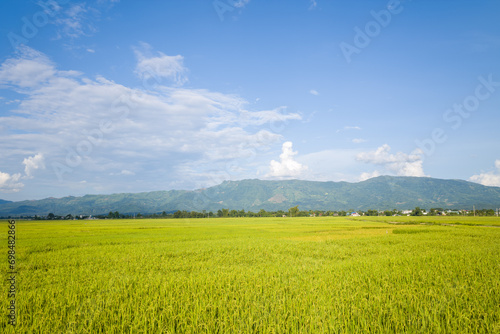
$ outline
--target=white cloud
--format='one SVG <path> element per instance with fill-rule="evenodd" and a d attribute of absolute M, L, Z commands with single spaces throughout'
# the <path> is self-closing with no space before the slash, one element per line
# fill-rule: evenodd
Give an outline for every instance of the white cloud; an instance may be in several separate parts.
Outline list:
<path fill-rule="evenodd" d="M 70 5 L 70 7 L 64 10 L 58 15 L 56 20 L 54 21 L 55 25 L 59 27 L 58 38 L 67 37 L 74 39 L 84 36 L 89 36 L 96 32 L 97 30 L 93 23 L 100 15 L 100 11 L 94 8 L 89 6 L 85 3 L 78 3 Z"/>
<path fill-rule="evenodd" d="M 33 171 L 37 169 L 45 169 L 44 159 L 43 154 L 39 153 L 35 155 L 36 156 L 26 158 L 22 161 L 25 166 L 25 173 L 27 178 L 32 178 L 33 176 Z"/>
<path fill-rule="evenodd" d="M 352 142 L 357 144 L 366 142 L 366 140 L 361 138 L 354 138 L 352 141 Z"/>
<path fill-rule="evenodd" d="M 361 130 L 361 127 L 357 126 L 343 126 L 345 127 L 336 131 L 337 133 L 340 132 L 344 131 L 357 130 Z"/>
<path fill-rule="evenodd" d="M 495 166 L 496 170 L 494 171 L 478 174 L 480 175 L 474 175 L 469 178 L 469 181 L 478 183 L 487 186 L 493 186 L 500 187 L 500 159 L 495 161 Z"/>
<path fill-rule="evenodd" d="M 43 54 L 35 50 L 25 46 L 21 46 L 17 52 L 18 58 L 7 59 L 0 67 L 0 87 L 5 86 L 9 86 L 14 88 L 18 91 L 27 88 L 32 88 L 46 82 L 50 78 L 55 74 L 54 66 L 50 60 Z"/>
<path fill-rule="evenodd" d="M 11 175 L 7 173 L 0 172 L 0 192 L 10 193 L 11 192 L 19 192 L 23 186 L 25 185 L 20 182 L 19 181 L 21 177 L 21 174 L 19 173 Z"/>
<path fill-rule="evenodd" d="M 270 161 L 270 173 L 266 176 L 271 177 L 282 178 L 297 177 L 301 175 L 307 168 L 307 166 L 303 165 L 298 162 L 294 160 L 294 156 L 298 153 L 293 151 L 292 146 L 292 142 L 288 141 L 282 144 L 282 151 L 279 162 L 274 160 Z"/>
<path fill-rule="evenodd" d="M 160 52 L 154 54 L 150 45 L 142 42 L 140 47 L 134 49 L 138 62 L 135 71 L 136 75 L 145 82 L 149 80 L 155 83 L 149 83 L 149 85 L 156 85 L 160 84 L 162 79 L 166 79 L 170 80 L 179 86 L 183 84 L 188 80 L 186 74 L 187 70 L 183 64 L 183 58 L 181 55 L 171 56 L 166 55 Z"/>
<path fill-rule="evenodd" d="M 422 152 L 420 150 L 416 150 L 409 155 L 401 152 L 394 154 L 389 153 L 390 149 L 389 145 L 385 144 L 374 151 L 358 153 L 357 160 L 363 162 L 381 166 L 389 173 L 394 173 L 399 176 L 416 176 L 421 177 L 426 176 L 423 170 Z"/>
<path fill-rule="evenodd" d="M 359 180 L 360 181 L 364 181 L 369 179 L 372 178 L 380 176 L 382 174 L 378 171 L 374 171 L 372 172 L 364 172 L 360 175 Z"/>
<path fill-rule="evenodd" d="M 15 109 L 0 115 L 0 149 L 3 159 L 0 163 L 0 170 L 6 161 L 24 161 L 25 174 L 30 178 L 37 169 L 37 178 L 29 184 L 46 180 L 57 180 L 54 165 L 65 166 L 63 183 L 57 183 L 53 186 L 68 189 L 67 184 L 76 184 L 83 179 L 87 180 L 89 185 L 102 184 L 102 180 L 113 171 L 133 171 L 143 179 L 136 186 L 157 188 L 176 179 L 187 179 L 185 187 L 189 187 L 189 172 L 181 167 L 189 163 L 193 170 L 201 173 L 198 164 L 224 169 L 224 164 L 233 159 L 262 159 L 262 163 L 267 160 L 262 155 L 272 144 L 282 140 L 280 133 L 289 121 L 302 119 L 299 114 L 287 112 L 286 106 L 268 110 L 248 110 L 249 103 L 241 97 L 202 89 L 191 89 L 160 85 L 153 92 L 145 87 L 137 89 L 127 87 L 101 77 L 90 79 L 75 71 L 61 71 L 44 55 L 26 47 L 21 54 L 0 64 L 0 84 L 21 93 L 23 97 Z M 14 184 L 15 176 L 4 177 L 4 184 Z M 32 156 L 33 152 L 43 152 L 43 156 Z M 48 167 L 41 172 L 43 160 Z M 163 176 L 160 184 L 157 175 Z M 106 191 L 116 191 L 110 187 Z"/>
<path fill-rule="evenodd" d="M 87 48 L 86 51 L 90 53 L 95 53 L 95 50 L 93 49 Z"/>
<path fill-rule="evenodd" d="M 311 89 L 310 92 L 310 94 L 317 96 L 320 95 L 319 92 L 313 89 Z"/>
<path fill-rule="evenodd" d="M 310 5 L 309 10 L 311 10 L 317 7 L 317 3 L 316 0 L 310 0 Z"/>

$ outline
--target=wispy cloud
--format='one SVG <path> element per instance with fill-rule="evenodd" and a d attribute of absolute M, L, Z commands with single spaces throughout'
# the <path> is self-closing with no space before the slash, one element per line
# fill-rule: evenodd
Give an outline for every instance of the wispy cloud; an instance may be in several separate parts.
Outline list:
<path fill-rule="evenodd" d="M 366 142 L 366 140 L 362 138 L 355 138 L 351 140 L 353 141 L 351 142 L 358 144 Z"/>
<path fill-rule="evenodd" d="M 315 0 L 310 0 L 310 3 L 309 10 L 312 10 L 316 8 L 317 6 L 317 1 Z"/>
<path fill-rule="evenodd" d="M 317 96 L 320 95 L 319 92 L 313 89 L 311 89 L 310 92 L 310 94 Z"/>
<path fill-rule="evenodd" d="M 357 130 L 361 130 L 361 127 L 357 126 L 345 126 L 341 129 L 339 129 L 336 131 L 337 133 L 345 131 Z"/>
<path fill-rule="evenodd" d="M 58 38 L 67 38 L 76 39 L 82 36 L 89 36 L 95 33 L 97 29 L 94 23 L 100 14 L 100 11 L 90 6 L 83 2 L 84 3 L 73 3 L 59 15 L 54 22 L 58 29 Z"/>
<path fill-rule="evenodd" d="M 160 52 L 154 52 L 149 44 L 145 43 L 141 43 L 139 47 L 135 47 L 134 51 L 138 60 L 135 72 L 138 77 L 145 81 L 150 80 L 158 84 L 163 79 L 171 80 L 174 83 L 179 86 L 185 83 L 188 79 L 186 75 L 187 70 L 183 64 L 183 57 L 180 55 L 172 56 L 168 56 Z"/>
<path fill-rule="evenodd" d="M 469 178 L 469 181 L 475 182 L 486 186 L 493 186 L 500 187 L 500 160 L 496 160 L 495 163 L 495 170 L 493 171 L 488 172 L 479 174 L 478 175 L 474 175 Z"/>
<path fill-rule="evenodd" d="M 22 91 L 27 88 L 32 88 L 47 82 L 55 74 L 54 65 L 45 55 L 35 50 L 25 46 L 23 46 L 17 50 L 16 58 L 13 58 L 5 60 L 0 67 L 0 86 L 7 86 L 16 90 L 17 91 Z"/>

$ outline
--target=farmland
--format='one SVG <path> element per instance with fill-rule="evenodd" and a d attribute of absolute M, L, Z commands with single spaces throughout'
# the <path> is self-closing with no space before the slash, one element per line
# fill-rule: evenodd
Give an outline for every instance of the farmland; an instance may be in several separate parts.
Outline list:
<path fill-rule="evenodd" d="M 0 331 L 7 333 L 280 333 L 426 332 L 500 333 L 500 260 L 500 219 L 495 217 L 360 217 L 355 219 L 342 217 L 299 218 L 158 219 L 75 221 L 18 221 L 16 232 L 17 293 L 16 298 L 17 325 L 14 329 L 3 315 L 0 323 Z M 4 269 L 1 298 L 3 314 L 7 313 L 7 273 Z M 2 221 L 0 231 L 3 248 L 7 250 L 7 221 Z"/>

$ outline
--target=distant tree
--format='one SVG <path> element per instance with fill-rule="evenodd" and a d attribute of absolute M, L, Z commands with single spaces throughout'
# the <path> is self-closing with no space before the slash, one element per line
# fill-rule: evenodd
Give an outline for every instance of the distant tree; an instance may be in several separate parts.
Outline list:
<path fill-rule="evenodd" d="M 285 215 L 285 212 L 283 210 L 279 210 L 276 212 L 276 216 L 279 217 L 283 217 L 281 216 Z"/>
<path fill-rule="evenodd" d="M 269 214 L 265 211 L 267 210 L 262 209 L 258 212 L 258 216 L 261 217 L 267 217 L 268 215 Z"/>
<path fill-rule="evenodd" d="M 49 213 L 47 217 L 48 220 L 52 220 L 55 219 L 55 215 L 53 213 Z"/>
<path fill-rule="evenodd" d="M 411 215 L 414 216 L 423 216 L 423 212 L 420 207 L 416 207 L 412 212 Z"/>
<path fill-rule="evenodd" d="M 289 210 L 290 216 L 293 217 L 298 216 L 299 212 L 298 205 L 297 206 L 291 207 Z"/>
<path fill-rule="evenodd" d="M 228 217 L 229 213 L 229 209 L 224 209 L 223 207 L 222 212 L 222 216 L 224 217 Z"/>
<path fill-rule="evenodd" d="M 224 216 L 223 215 L 222 209 L 221 211 L 220 208 L 217 212 L 217 216 L 220 217 Z"/>

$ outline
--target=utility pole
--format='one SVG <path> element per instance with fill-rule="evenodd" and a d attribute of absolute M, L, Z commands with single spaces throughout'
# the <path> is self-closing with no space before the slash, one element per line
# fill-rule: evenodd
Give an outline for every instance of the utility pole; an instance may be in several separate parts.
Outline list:
<path fill-rule="evenodd" d="M 473 212 L 475 218 L 475 205 L 473 205 Z"/>

